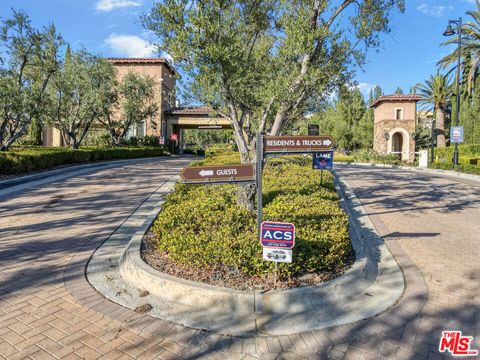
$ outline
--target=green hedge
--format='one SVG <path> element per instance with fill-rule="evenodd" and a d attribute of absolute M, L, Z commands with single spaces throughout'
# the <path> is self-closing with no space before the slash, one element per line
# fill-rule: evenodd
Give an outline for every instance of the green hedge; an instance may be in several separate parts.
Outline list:
<path fill-rule="evenodd" d="M 446 170 L 455 170 L 455 171 L 473 174 L 480 174 L 480 144 L 461 144 L 458 146 L 459 150 L 459 165 L 454 167 L 453 164 L 454 146 L 451 146 L 443 148 L 435 148 L 435 157 L 436 161 L 429 166 L 432 168 Z"/>
<path fill-rule="evenodd" d="M 152 230 L 157 236 L 159 251 L 167 255 L 177 263 L 194 268 L 209 267 L 227 269 L 235 272 L 239 270 L 253 276 L 261 276 L 274 270 L 274 263 L 262 260 L 262 248 L 256 236 L 256 218 L 254 214 L 237 205 L 237 187 L 232 185 L 212 186 L 197 186 L 177 184 L 175 191 L 169 195 L 163 208 L 153 225 Z M 293 264 L 279 264 L 279 271 L 283 278 L 302 275 L 306 273 L 343 267 L 351 251 L 351 245 L 348 232 L 348 218 L 339 205 L 339 199 L 334 187 L 332 174 L 324 172 L 324 187 L 319 186 L 320 171 L 311 169 L 311 159 L 299 158 L 290 159 L 273 159 L 267 163 L 264 173 L 264 220 L 290 222 L 296 225 L 296 243 Z M 224 152 L 217 156 L 203 160 L 195 164 L 213 164 L 238 162 L 238 154 Z"/>
<path fill-rule="evenodd" d="M 480 175 L 480 167 L 479 165 L 475 165 L 465 164 L 460 163 L 460 165 L 453 167 L 453 164 L 449 162 L 435 162 L 430 165 L 430 167 L 434 169 L 451 170 L 472 174 L 476 174 Z"/>
<path fill-rule="evenodd" d="M 405 164 L 399 158 L 398 154 L 380 154 L 370 149 L 361 149 L 355 150 L 352 154 L 353 160 L 356 162 L 367 162 L 385 164 L 396 165 Z"/>
<path fill-rule="evenodd" d="M 0 152 L 0 174 L 18 174 L 47 169 L 62 165 L 70 164 L 83 163 L 94 161 L 148 157 L 164 156 L 164 148 L 152 147 L 126 147 L 104 148 L 85 148 L 73 150 L 74 149 L 52 148 L 30 147 L 28 148 L 19 148 L 6 152 Z"/>
<path fill-rule="evenodd" d="M 458 146 L 459 150 L 459 157 L 470 157 L 474 158 L 476 157 L 480 158 L 480 144 L 461 144 Z M 454 151 L 454 147 L 452 144 L 451 146 L 442 148 L 435 148 L 435 156 L 440 159 L 444 159 L 450 162 L 453 157 Z"/>

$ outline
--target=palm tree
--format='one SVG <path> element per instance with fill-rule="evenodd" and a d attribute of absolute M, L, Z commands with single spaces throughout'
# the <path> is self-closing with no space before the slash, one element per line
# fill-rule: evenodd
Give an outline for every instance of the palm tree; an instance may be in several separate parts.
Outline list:
<path fill-rule="evenodd" d="M 462 25 L 462 35 L 461 62 L 461 66 L 465 75 L 464 80 L 467 86 L 467 92 L 470 96 L 474 87 L 476 77 L 480 67 L 480 0 L 475 0 L 477 6 L 477 10 L 468 11 L 466 14 L 470 16 L 472 20 Z M 456 44 L 455 49 L 449 54 L 443 58 L 438 63 L 439 66 L 444 69 L 454 65 L 449 71 L 449 73 L 456 69 L 457 65 L 456 66 L 458 55 L 458 38 L 456 35 L 440 45 L 447 46 L 452 44 Z"/>
<path fill-rule="evenodd" d="M 426 105 L 433 105 L 433 107 L 436 119 L 436 129 L 438 130 L 437 141 L 437 147 L 446 147 L 445 132 L 445 117 L 447 101 L 451 94 L 451 85 L 450 80 L 448 77 L 437 72 L 437 75 L 432 75 L 422 84 L 418 84 L 415 86 L 417 93 L 423 97 L 422 103 Z"/>

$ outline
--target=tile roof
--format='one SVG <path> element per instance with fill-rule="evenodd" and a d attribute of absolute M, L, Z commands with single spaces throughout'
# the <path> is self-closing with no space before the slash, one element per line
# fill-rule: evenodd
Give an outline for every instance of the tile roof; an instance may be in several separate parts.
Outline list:
<path fill-rule="evenodd" d="M 106 58 L 106 59 L 109 63 L 116 64 L 165 64 L 170 71 L 175 74 L 175 70 L 165 58 Z"/>
<path fill-rule="evenodd" d="M 381 96 L 377 99 L 369 106 L 373 108 L 377 106 L 381 103 L 390 101 L 391 102 L 401 101 L 410 102 L 417 102 L 422 100 L 423 98 L 422 96 L 414 94 L 395 94 L 391 95 L 387 95 Z"/>
<path fill-rule="evenodd" d="M 174 107 L 164 112 L 168 114 L 181 115 L 186 115 L 190 114 L 195 115 L 209 115 L 213 113 L 215 113 L 214 109 L 208 106 L 192 106 L 188 107 Z"/>

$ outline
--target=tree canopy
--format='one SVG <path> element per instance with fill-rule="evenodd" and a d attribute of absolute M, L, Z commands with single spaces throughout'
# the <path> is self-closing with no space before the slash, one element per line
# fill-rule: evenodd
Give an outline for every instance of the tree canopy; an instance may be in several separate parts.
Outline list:
<path fill-rule="evenodd" d="M 58 54 L 65 43 L 52 24 L 39 31 L 32 27 L 30 20 L 26 13 L 13 10 L 13 16 L 9 19 L 3 20 L 0 30 L 0 46 L 3 50 L 0 54 L 0 150 L 6 150 L 18 139 L 26 134 L 32 120 L 41 118 L 45 99 L 45 94 L 48 84 L 58 68 Z"/>
<path fill-rule="evenodd" d="M 404 0 L 347 0 L 343 1 L 297 0 L 292 1 L 278 0 L 204 0 L 164 0 L 155 4 L 151 11 L 141 19 L 145 27 L 157 34 L 159 50 L 169 54 L 188 80 L 188 90 L 198 101 L 212 106 L 219 112 L 230 119 L 243 163 L 254 159 L 254 136 L 256 131 L 265 131 L 273 135 L 279 135 L 286 126 L 308 110 L 314 110 L 318 103 L 350 80 L 357 65 L 363 63 L 367 48 L 378 46 L 381 33 L 389 31 L 389 22 L 393 9 L 403 10 Z"/>

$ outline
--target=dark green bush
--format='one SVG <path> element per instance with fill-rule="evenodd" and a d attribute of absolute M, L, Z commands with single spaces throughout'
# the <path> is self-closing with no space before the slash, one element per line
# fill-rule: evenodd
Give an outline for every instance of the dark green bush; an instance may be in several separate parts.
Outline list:
<path fill-rule="evenodd" d="M 237 187 L 232 185 L 214 186 L 195 186 L 178 184 L 175 191 L 169 196 L 152 228 L 158 239 L 158 249 L 179 264 L 196 267 L 219 267 L 239 270 L 253 276 L 261 276 L 274 270 L 274 263 L 262 261 L 262 248 L 256 236 L 256 215 L 237 205 Z M 283 277 L 299 276 L 305 273 L 330 269 L 343 266 L 351 250 L 351 245 L 348 232 L 348 218 L 339 206 L 339 199 L 334 187 L 332 174 L 324 172 L 324 187 L 319 186 L 320 175 L 318 171 L 311 169 L 311 159 L 297 157 L 292 159 L 275 159 L 279 162 L 274 165 L 267 165 L 264 172 L 264 219 L 271 221 L 293 222 L 296 227 L 296 245 L 294 249 L 294 259 L 292 264 L 279 264 L 279 270 Z M 238 162 L 238 155 L 225 152 L 213 158 L 208 158 L 197 163 L 208 164 L 231 163 Z"/>
<path fill-rule="evenodd" d="M 83 163 L 93 161 L 134 158 L 162 156 L 164 152 L 162 148 L 156 147 L 124 148 L 125 147 L 105 148 L 94 148 L 96 147 L 78 149 L 74 150 L 70 149 L 56 148 L 32 147 L 26 148 L 14 148 L 8 152 L 0 152 L 0 174 L 14 174 L 27 173 L 33 171 L 47 169 L 62 165 L 70 164 Z"/>

